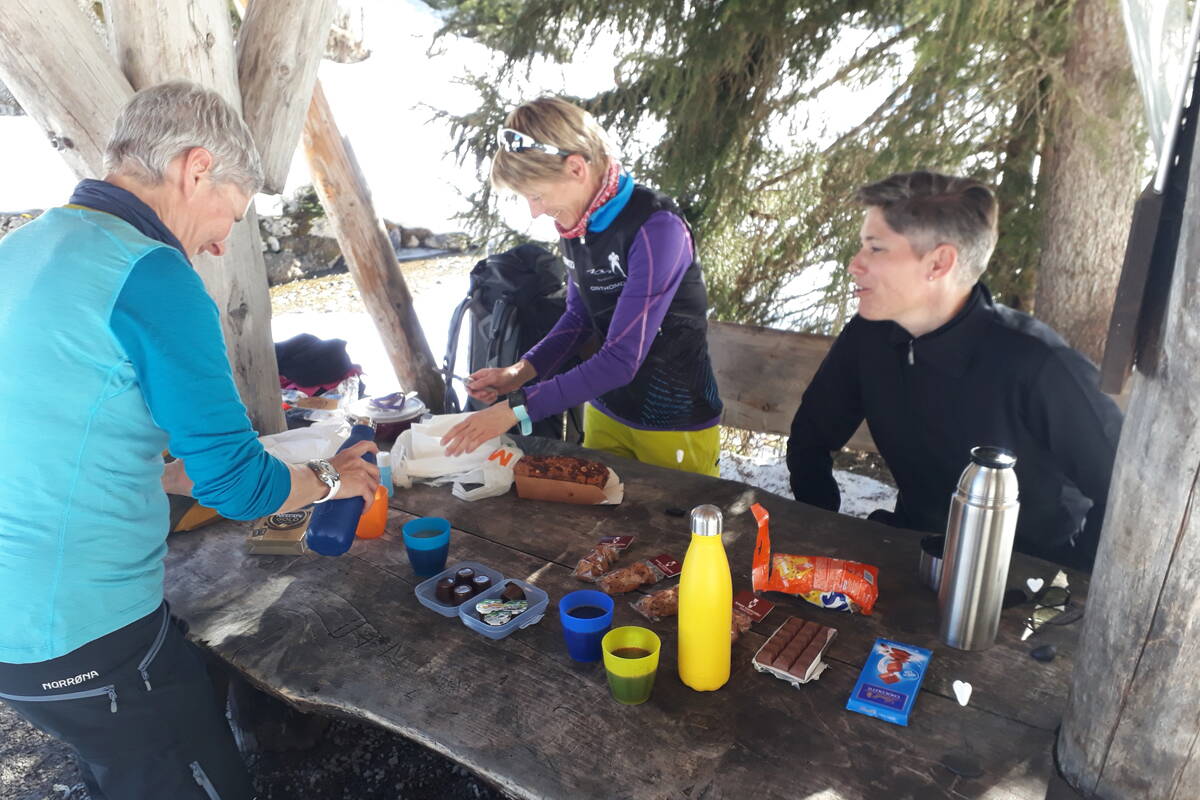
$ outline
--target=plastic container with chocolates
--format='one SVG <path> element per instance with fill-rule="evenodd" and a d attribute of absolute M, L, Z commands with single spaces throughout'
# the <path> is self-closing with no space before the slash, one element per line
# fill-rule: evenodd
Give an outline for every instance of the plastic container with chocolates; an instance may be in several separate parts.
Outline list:
<path fill-rule="evenodd" d="M 501 639 L 515 631 L 535 624 L 542 619 L 548 604 L 548 596 L 546 592 L 528 583 L 515 579 L 504 579 L 460 606 L 457 613 L 466 626 L 491 639 Z"/>
<path fill-rule="evenodd" d="M 473 587 L 483 585 L 477 578 L 485 578 L 489 586 L 493 586 L 503 580 L 501 573 L 485 565 L 474 562 L 460 562 L 425 580 L 416 586 L 415 591 L 418 600 L 421 604 L 446 617 L 458 616 L 460 605 L 469 603 L 473 598 L 482 594 L 482 590 Z M 465 570 L 469 571 L 460 583 L 459 573 Z M 460 589 L 465 589 L 465 592 L 454 593 Z"/>

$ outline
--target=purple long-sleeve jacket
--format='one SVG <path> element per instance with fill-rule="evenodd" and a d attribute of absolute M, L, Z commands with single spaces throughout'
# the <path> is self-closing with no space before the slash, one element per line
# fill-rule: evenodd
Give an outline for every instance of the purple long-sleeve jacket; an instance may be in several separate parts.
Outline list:
<path fill-rule="evenodd" d="M 690 233 L 681 218 L 668 211 L 658 211 L 651 215 L 638 231 L 628 254 L 626 283 L 619 296 L 606 339 L 598 351 L 580 365 L 562 374 L 526 387 L 527 412 L 535 421 L 588 401 L 605 414 L 631 427 L 642 427 L 611 413 L 598 399 L 602 394 L 630 383 L 643 363 L 694 254 Z M 593 331 L 588 312 L 573 282 L 568 287 L 566 311 L 546 337 L 523 356 L 535 369 L 539 376 L 551 373 L 567 358 L 577 352 Z M 719 416 L 696 427 L 706 428 L 719 422 Z"/>

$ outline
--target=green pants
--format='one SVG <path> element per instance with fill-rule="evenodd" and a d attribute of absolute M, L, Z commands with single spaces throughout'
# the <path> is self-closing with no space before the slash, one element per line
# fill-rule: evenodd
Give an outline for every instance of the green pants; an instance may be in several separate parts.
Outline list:
<path fill-rule="evenodd" d="M 587 403 L 584 412 L 584 447 L 612 453 L 619 456 L 632 458 L 645 463 L 719 477 L 718 461 L 720 450 L 719 424 L 697 431 L 655 431 L 634 429 L 613 419 Z"/>

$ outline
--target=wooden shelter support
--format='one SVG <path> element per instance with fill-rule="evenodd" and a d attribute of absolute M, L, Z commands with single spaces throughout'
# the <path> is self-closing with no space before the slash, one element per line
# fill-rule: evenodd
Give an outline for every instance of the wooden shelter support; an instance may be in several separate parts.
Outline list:
<path fill-rule="evenodd" d="M 75 0 L 5 0 L 0 19 L 0 77 L 29 116 L 37 122 L 79 178 L 103 175 L 103 149 L 121 109 L 134 91 L 104 48 L 101 41 Z"/>
<path fill-rule="evenodd" d="M 238 77 L 246 121 L 255 139 L 264 166 L 266 194 L 282 193 L 301 132 L 336 4 L 331 0 L 254 0 L 245 12 L 237 48 Z"/>
<path fill-rule="evenodd" d="M 303 140 L 315 186 L 361 296 L 379 332 L 396 374 L 405 390 L 416 392 L 435 414 L 443 409 L 444 384 L 416 315 L 412 299 L 387 234 L 374 210 L 368 187 L 359 171 L 348 142 L 340 135 L 319 81 L 314 90 L 303 132 Z"/>
<path fill-rule="evenodd" d="M 162 6 L 131 0 L 108 0 L 110 40 L 120 66 L 136 90 L 171 79 L 186 78 L 216 90 L 240 112 L 244 107 L 227 8 L 225 0 L 194 0 Z M 285 428 L 280 407 L 276 364 L 270 326 L 270 298 L 256 214 L 251 210 L 243 222 L 235 226 L 223 258 L 193 254 L 192 261 L 221 312 L 222 325 L 234 377 L 253 424 L 260 433 L 275 433 Z M 295 97 L 265 102 L 271 91 L 289 89 L 308 97 L 326 36 L 319 24 L 328 26 L 332 10 L 320 8 L 328 2 L 313 3 L 314 10 L 300 13 L 284 0 L 261 0 L 262 9 L 253 25 L 243 29 L 239 46 L 265 75 L 251 81 L 253 102 L 263 104 L 247 116 L 262 121 L 276 115 L 280 123 L 252 130 L 261 153 L 294 153 L 300 120 L 288 124 L 287 102 L 304 107 Z M 272 57 L 267 51 L 288 41 L 298 46 L 301 36 L 311 37 L 311 46 L 297 47 Z"/>
<path fill-rule="evenodd" d="M 1189 800 L 1200 797 L 1200 688 L 1196 666 L 1200 659 L 1200 594 L 1196 587 L 1200 566 L 1200 429 L 1197 400 L 1200 395 L 1200 159 L 1193 159 L 1158 368 L 1153 376 L 1135 373 L 1131 402 L 1117 453 L 1113 483 L 1068 704 L 1057 745 L 1059 763 L 1065 777 L 1087 797 L 1129 800 Z"/>

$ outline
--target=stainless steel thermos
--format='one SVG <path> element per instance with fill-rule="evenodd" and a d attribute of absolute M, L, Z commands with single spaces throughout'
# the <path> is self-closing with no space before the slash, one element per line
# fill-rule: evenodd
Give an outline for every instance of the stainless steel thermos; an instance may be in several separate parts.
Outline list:
<path fill-rule="evenodd" d="M 938 598 L 940 640 L 949 646 L 964 650 L 984 650 L 994 643 L 1001 613 L 1019 509 L 1017 480 L 1014 469 L 1016 459 L 1013 453 L 1003 448 L 984 446 L 971 449 L 971 461 L 961 475 L 951 500 Z"/>

